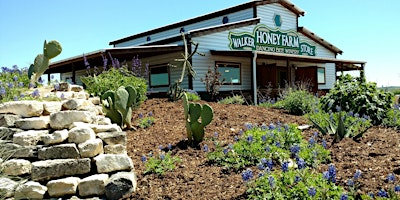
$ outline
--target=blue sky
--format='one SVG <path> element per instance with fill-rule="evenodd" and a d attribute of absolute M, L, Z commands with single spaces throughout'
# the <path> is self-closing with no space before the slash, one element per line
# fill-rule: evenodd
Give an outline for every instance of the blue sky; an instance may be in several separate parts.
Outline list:
<path fill-rule="evenodd" d="M 63 45 L 63 52 L 51 61 L 55 61 L 104 48 L 109 48 L 108 42 L 118 39 L 155 28 L 219 10 L 232 6 L 247 2 L 246 0 L 204 0 L 200 1 L 164 0 L 141 1 L 137 0 L 56 0 L 40 0 L 36 1 L 26 0 L 0 0 L 0 66 L 11 66 L 15 64 L 21 67 L 26 67 L 33 62 L 36 55 L 42 52 L 43 40 L 57 40 Z M 317 1 L 291 0 L 299 7 L 306 11 L 306 15 L 299 18 L 299 26 L 304 26 L 345 52 L 337 58 L 366 61 L 366 75 L 368 80 L 377 82 L 379 86 L 400 85 L 400 65 L 398 60 L 400 41 L 397 36 L 400 32 L 399 19 L 400 1 L 393 0 L 379 1 L 346 0 L 326 1 Z"/>

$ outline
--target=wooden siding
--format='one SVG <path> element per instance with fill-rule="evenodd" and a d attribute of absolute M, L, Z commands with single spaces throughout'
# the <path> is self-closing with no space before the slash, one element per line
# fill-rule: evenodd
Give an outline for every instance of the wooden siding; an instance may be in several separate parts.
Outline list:
<path fill-rule="evenodd" d="M 185 31 L 186 32 L 192 30 L 194 30 L 208 27 L 212 26 L 221 25 L 223 17 L 226 16 L 229 18 L 229 23 L 253 18 L 253 9 L 246 9 L 235 13 L 231 13 L 226 15 L 222 15 L 218 17 L 203 21 L 202 21 L 188 25 L 184 27 Z M 180 34 L 180 30 L 182 27 L 178 28 L 172 29 L 169 30 L 157 33 L 158 34 L 149 35 L 151 38 L 151 42 L 177 36 L 181 35 Z M 143 37 L 141 37 L 136 39 L 120 43 L 115 45 L 115 47 L 119 47 L 136 46 L 145 45 L 150 42 L 147 42 L 147 36 Z"/>
<path fill-rule="evenodd" d="M 257 17 L 260 17 L 261 19 L 260 23 L 268 26 L 272 28 L 277 28 L 274 22 L 274 16 L 276 15 L 280 15 L 282 20 L 282 24 L 280 28 L 282 30 L 297 30 L 297 16 L 292 12 L 287 9 L 280 4 L 274 3 L 276 4 L 268 4 L 260 6 L 257 7 Z"/>

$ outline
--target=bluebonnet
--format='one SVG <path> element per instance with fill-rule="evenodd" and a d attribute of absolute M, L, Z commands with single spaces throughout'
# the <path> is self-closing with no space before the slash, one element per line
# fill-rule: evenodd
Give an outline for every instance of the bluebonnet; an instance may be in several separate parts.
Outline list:
<path fill-rule="evenodd" d="M 393 174 L 389 174 L 387 178 L 387 181 L 390 183 L 395 181 L 395 176 Z"/>
<path fill-rule="evenodd" d="M 250 134 L 247 138 L 248 143 L 252 143 L 253 141 L 253 136 L 251 135 Z"/>
<path fill-rule="evenodd" d="M 145 157 L 144 154 L 141 158 L 142 163 L 143 162 L 147 161 L 146 155 Z"/>
<path fill-rule="evenodd" d="M 374 195 L 375 197 L 374 193 L 369 193 L 368 196 L 373 199 L 374 199 Z"/>
<path fill-rule="evenodd" d="M 165 159 L 165 154 L 160 154 L 160 159 L 163 160 Z"/>
<path fill-rule="evenodd" d="M 322 145 L 324 148 L 325 150 L 327 148 L 327 144 L 325 139 L 322 139 Z"/>
<path fill-rule="evenodd" d="M 274 177 L 273 176 L 269 176 L 268 178 L 268 182 L 271 188 L 275 187 L 274 186 Z"/>
<path fill-rule="evenodd" d="M 318 137 L 318 132 L 315 132 L 313 133 L 314 137 Z"/>
<path fill-rule="evenodd" d="M 267 127 L 265 123 L 264 122 L 261 126 L 261 130 L 263 130 L 263 131 L 267 129 Z"/>
<path fill-rule="evenodd" d="M 14 86 L 14 84 L 10 82 L 9 84 L 8 82 L 8 88 L 13 88 Z"/>
<path fill-rule="evenodd" d="M 262 135 L 261 138 L 263 142 L 265 142 L 267 138 L 266 135 Z"/>
<path fill-rule="evenodd" d="M 153 112 L 151 110 L 148 114 L 149 117 L 152 117 L 153 116 Z"/>
<path fill-rule="evenodd" d="M 18 81 L 18 76 L 15 75 L 13 78 L 13 79 L 15 82 Z"/>
<path fill-rule="evenodd" d="M 278 141 L 274 144 L 278 147 L 281 147 L 281 145 L 279 141 Z"/>
<path fill-rule="evenodd" d="M 65 97 L 63 92 L 60 97 L 62 99 L 66 98 Z"/>
<path fill-rule="evenodd" d="M 354 116 L 354 112 L 353 111 L 349 111 L 348 113 L 348 117 L 349 116 L 353 117 Z"/>
<path fill-rule="evenodd" d="M 264 175 L 264 173 L 260 173 L 259 172 L 258 177 L 263 177 Z"/>
<path fill-rule="evenodd" d="M 226 147 L 223 151 L 224 154 L 227 154 L 229 151 L 228 147 L 227 149 Z"/>
<path fill-rule="evenodd" d="M 302 169 L 306 167 L 306 162 L 303 160 L 305 159 L 299 158 L 298 157 L 297 162 L 298 169 Z"/>
<path fill-rule="evenodd" d="M 309 142 L 308 140 L 309 144 L 309 148 L 310 147 L 314 146 L 315 142 L 315 141 L 314 137 L 309 138 Z"/>
<path fill-rule="evenodd" d="M 267 146 L 263 149 L 267 152 L 270 152 L 270 148 L 271 147 Z"/>
<path fill-rule="evenodd" d="M 382 189 L 377 193 L 378 198 L 379 197 L 389 197 L 387 192 Z"/>
<path fill-rule="evenodd" d="M 169 143 L 167 146 L 168 150 L 171 150 L 172 149 L 172 145 Z"/>
<path fill-rule="evenodd" d="M 5 95 L 6 93 L 6 89 L 2 87 L 0 89 L 0 95 Z"/>
<path fill-rule="evenodd" d="M 394 189 L 395 192 L 400 192 L 400 185 L 396 185 Z"/>
<path fill-rule="evenodd" d="M 206 152 L 210 151 L 209 150 L 208 145 L 206 143 L 203 147 L 203 151 Z"/>
<path fill-rule="evenodd" d="M 28 87 L 31 88 L 35 87 L 35 84 L 31 83 L 30 82 Z"/>
<path fill-rule="evenodd" d="M 163 148 L 163 146 L 161 145 L 159 145 L 159 149 L 162 150 Z"/>
<path fill-rule="evenodd" d="M 267 164 L 267 162 L 268 162 L 266 158 L 261 158 L 261 160 L 260 160 L 262 164 Z"/>
<path fill-rule="evenodd" d="M 272 159 L 268 159 L 266 163 L 267 166 L 271 171 L 273 167 L 273 163 Z"/>
<path fill-rule="evenodd" d="M 297 153 L 300 152 L 300 146 L 298 144 L 294 144 L 294 145 L 290 147 L 290 150 L 293 155 L 299 154 Z"/>
<path fill-rule="evenodd" d="M 328 169 L 330 180 L 332 183 L 336 183 L 336 169 L 334 165 L 332 164 L 331 163 L 328 167 Z"/>
<path fill-rule="evenodd" d="M 340 200 L 348 200 L 348 195 L 346 194 L 341 194 Z"/>
<path fill-rule="evenodd" d="M 335 105 L 337 106 L 335 107 L 337 112 L 340 112 L 341 111 L 341 107 L 339 105 Z"/>
<path fill-rule="evenodd" d="M 331 100 L 328 104 L 329 109 L 331 106 L 332 108 L 333 103 Z"/>
<path fill-rule="evenodd" d="M 243 130 L 241 128 L 238 133 L 240 137 L 243 133 Z"/>
<path fill-rule="evenodd" d="M 235 135 L 234 137 L 234 141 L 238 141 L 238 136 Z"/>
<path fill-rule="evenodd" d="M 275 128 L 275 126 L 272 122 L 268 127 L 269 130 L 274 130 Z"/>
<path fill-rule="evenodd" d="M 358 118 L 360 116 L 358 115 L 360 114 L 356 113 L 355 112 L 354 117 Z"/>
<path fill-rule="evenodd" d="M 288 162 L 284 162 L 281 167 L 281 168 L 283 172 L 287 172 L 288 170 L 288 165 L 289 163 Z"/>
<path fill-rule="evenodd" d="M 356 170 L 355 174 L 354 175 L 354 179 L 357 179 L 361 177 L 362 173 L 360 170 Z"/>
<path fill-rule="evenodd" d="M 243 171 L 241 175 L 242 175 L 243 182 L 244 181 L 246 182 L 253 178 L 253 173 L 251 169 L 245 169 L 247 170 Z"/>
<path fill-rule="evenodd" d="M 324 171 L 323 174 L 323 178 L 329 181 L 330 178 L 329 173 L 328 171 Z"/>
<path fill-rule="evenodd" d="M 38 97 L 39 95 L 39 90 L 37 89 L 33 91 L 32 96 L 33 97 Z"/>
<path fill-rule="evenodd" d="M 19 82 L 18 85 L 18 87 L 24 87 L 24 83 L 23 82 Z"/>
<path fill-rule="evenodd" d="M 233 149 L 233 144 L 231 142 L 229 145 L 228 143 L 228 148 L 231 149 Z"/>
<path fill-rule="evenodd" d="M 217 138 L 218 138 L 219 135 L 218 132 L 214 132 L 214 137 Z"/>
<path fill-rule="evenodd" d="M 20 98 L 24 98 L 26 96 L 24 94 L 20 94 Z"/>
<path fill-rule="evenodd" d="M 348 179 L 347 184 L 348 186 L 353 187 L 354 185 L 354 181 L 352 179 Z"/>
<path fill-rule="evenodd" d="M 316 189 L 314 187 L 310 187 L 308 191 L 309 196 L 314 197 L 316 194 Z"/>
<path fill-rule="evenodd" d="M 245 123 L 245 130 L 250 130 L 254 127 L 253 126 L 251 123 Z"/>
<path fill-rule="evenodd" d="M 13 99 L 14 101 L 18 101 L 19 100 L 17 96 L 14 96 Z"/>
<path fill-rule="evenodd" d="M 301 181 L 302 180 L 301 177 L 297 176 L 295 176 L 295 178 L 294 182 L 297 183 Z"/>
<path fill-rule="evenodd" d="M 257 166 L 259 170 L 264 170 L 265 168 L 264 164 L 263 163 L 259 163 Z"/>
<path fill-rule="evenodd" d="M 138 116 L 139 118 L 143 118 L 143 114 L 141 113 L 139 113 Z"/>
<path fill-rule="evenodd" d="M 289 125 L 288 124 L 284 124 L 284 128 L 286 132 L 287 131 L 289 130 Z"/>

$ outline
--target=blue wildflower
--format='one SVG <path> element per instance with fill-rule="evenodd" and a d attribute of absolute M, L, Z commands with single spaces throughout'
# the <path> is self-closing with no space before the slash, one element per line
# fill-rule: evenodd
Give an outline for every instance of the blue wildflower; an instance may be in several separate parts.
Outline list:
<path fill-rule="evenodd" d="M 18 81 L 18 76 L 15 75 L 13 78 L 13 79 L 15 82 Z"/>
<path fill-rule="evenodd" d="M 267 152 L 270 152 L 270 148 L 271 147 L 267 146 L 263 149 Z"/>
<path fill-rule="evenodd" d="M 273 163 L 272 159 L 268 159 L 266 163 L 267 166 L 271 171 L 273 167 Z"/>
<path fill-rule="evenodd" d="M 206 152 L 210 151 L 209 150 L 209 148 L 207 144 L 206 143 L 203 147 L 203 151 Z"/>
<path fill-rule="evenodd" d="M 40 96 L 39 91 L 38 89 L 37 89 L 33 91 L 32 96 L 33 97 L 39 97 Z"/>
<path fill-rule="evenodd" d="M 168 150 L 171 150 L 172 149 L 172 145 L 169 143 L 167 146 Z"/>
<path fill-rule="evenodd" d="M 248 143 L 252 143 L 253 141 L 253 136 L 251 135 L 250 134 L 247 138 Z"/>
<path fill-rule="evenodd" d="M 253 126 L 251 123 L 245 123 L 245 130 L 250 130 L 254 127 Z"/>
<path fill-rule="evenodd" d="M 272 122 L 268 127 L 269 130 L 274 130 L 275 128 L 275 126 Z"/>
<path fill-rule="evenodd" d="M 18 87 L 24 87 L 24 83 L 23 82 L 19 82 L 18 85 Z"/>
<path fill-rule="evenodd" d="M 322 145 L 324 148 L 325 150 L 327 148 L 327 144 L 325 139 L 322 139 Z"/>
<path fill-rule="evenodd" d="M 14 84 L 10 82 L 9 84 L 8 82 L 8 88 L 13 88 L 14 86 Z"/>
<path fill-rule="evenodd" d="M 337 112 L 341 112 L 341 107 L 338 105 L 337 104 L 335 108 Z"/>
<path fill-rule="evenodd" d="M 306 166 L 306 162 L 303 160 L 305 159 L 299 158 L 298 157 L 297 162 L 298 169 L 304 169 Z"/>
<path fill-rule="evenodd" d="M 328 171 L 324 171 L 323 174 L 323 178 L 329 181 L 330 178 L 329 173 Z"/>
<path fill-rule="evenodd" d="M 62 99 L 66 98 L 65 97 L 64 93 L 62 93 L 60 97 Z"/>
<path fill-rule="evenodd" d="M 218 132 L 214 132 L 214 134 L 213 134 L 215 138 L 218 138 L 219 135 Z"/>
<path fill-rule="evenodd" d="M 315 141 L 314 137 L 309 138 L 309 142 L 308 140 L 309 144 L 309 148 L 310 147 L 314 146 L 315 142 Z"/>
<path fill-rule="evenodd" d="M 359 118 L 359 114 L 357 112 L 356 114 L 355 112 L 354 117 Z"/>
<path fill-rule="evenodd" d="M 279 141 L 278 141 L 274 144 L 278 147 L 281 147 L 281 145 Z"/>
<path fill-rule="evenodd" d="M 262 135 L 261 138 L 263 142 L 265 142 L 267 138 L 267 136 L 266 135 Z"/>
<path fill-rule="evenodd" d="M 294 182 L 297 183 L 301 181 L 302 180 L 301 177 L 297 176 L 295 176 Z"/>
<path fill-rule="evenodd" d="M 316 189 L 314 187 L 310 187 L 308 191 L 309 196 L 314 197 L 316 194 Z"/>
<path fill-rule="evenodd" d="M 261 130 L 263 130 L 263 131 L 267 129 L 267 127 L 265 123 L 264 122 L 261 126 Z"/>
<path fill-rule="evenodd" d="M 328 168 L 328 169 L 330 180 L 332 183 L 336 183 L 336 169 L 334 165 L 332 164 L 330 164 Z"/>
<path fill-rule="evenodd" d="M 259 170 L 264 170 L 265 168 L 264 164 L 263 163 L 259 163 L 257 166 Z"/>
<path fill-rule="evenodd" d="M 273 176 L 269 176 L 268 179 L 269 186 L 272 188 L 274 188 L 274 177 Z"/>
<path fill-rule="evenodd" d="M 252 170 L 248 168 L 249 169 L 245 169 L 247 170 L 243 171 L 241 175 L 242 175 L 243 182 L 244 181 L 246 182 L 253 178 L 253 174 Z"/>
<path fill-rule="evenodd" d="M 0 89 L 0 95 L 5 95 L 6 93 L 6 89 L 2 87 Z"/>
<path fill-rule="evenodd" d="M 341 200 L 348 200 L 348 195 L 346 194 L 341 194 L 340 199 Z"/>
<path fill-rule="evenodd" d="M 288 124 L 284 124 L 284 126 L 283 126 L 285 131 L 288 131 L 289 129 L 289 125 Z"/>
<path fill-rule="evenodd" d="M 14 101 L 18 101 L 19 100 L 17 96 L 14 96 L 13 99 Z"/>
<path fill-rule="evenodd" d="M 260 160 L 262 164 L 266 164 L 268 162 L 266 158 L 261 158 L 261 160 Z"/>
<path fill-rule="evenodd" d="M 264 173 L 259 173 L 258 176 L 259 178 L 264 176 Z"/>
<path fill-rule="evenodd" d="M 300 151 L 300 146 L 298 144 L 294 144 L 294 145 L 290 147 L 290 150 L 293 155 L 295 155 L 299 153 Z"/>
<path fill-rule="evenodd" d="M 20 98 L 24 98 L 26 96 L 24 94 L 20 94 Z"/>
<path fill-rule="evenodd" d="M 240 137 L 243 133 L 243 130 L 241 128 L 238 133 Z"/>
<path fill-rule="evenodd" d="M 400 185 L 396 185 L 394 189 L 395 192 L 400 192 Z"/>
<path fill-rule="evenodd" d="M 223 151 L 224 154 L 227 154 L 229 151 L 228 147 L 227 149 L 226 147 Z"/>
<path fill-rule="evenodd" d="M 160 159 L 163 160 L 165 159 L 165 154 L 160 154 Z"/>
<path fill-rule="evenodd" d="M 142 113 L 139 113 L 138 116 L 139 118 L 143 118 L 144 117 Z"/>
<path fill-rule="evenodd" d="M 374 195 L 375 197 L 374 193 L 369 193 L 368 196 L 373 199 L 374 199 Z"/>
<path fill-rule="evenodd" d="M 318 132 L 314 132 L 313 134 L 315 138 L 318 137 Z"/>
<path fill-rule="evenodd" d="M 328 108 L 331 108 L 333 104 L 333 101 L 330 101 L 328 104 Z"/>
<path fill-rule="evenodd" d="M 287 172 L 288 171 L 288 167 L 289 163 L 288 162 L 284 162 L 281 167 L 281 168 L 283 172 Z"/>
<path fill-rule="evenodd" d="M 234 137 L 234 141 L 238 141 L 238 139 L 239 141 L 238 136 L 235 135 Z"/>
<path fill-rule="evenodd" d="M 359 170 L 356 170 L 356 171 L 354 175 L 354 179 L 356 180 L 360 178 L 362 174 L 363 173 Z"/>
<path fill-rule="evenodd" d="M 147 158 L 144 154 L 141 158 L 142 163 L 143 162 L 147 161 Z"/>
<path fill-rule="evenodd" d="M 153 116 L 153 112 L 151 110 L 148 114 L 149 117 L 152 117 Z"/>
<path fill-rule="evenodd" d="M 233 149 L 233 144 L 231 142 L 229 145 L 228 143 L 228 148 L 231 149 Z"/>
<path fill-rule="evenodd" d="M 160 144 L 158 148 L 161 150 L 163 150 L 163 146 L 161 145 Z"/>
<path fill-rule="evenodd" d="M 354 112 L 353 111 L 349 111 L 348 114 L 348 116 L 354 117 Z"/>
<path fill-rule="evenodd" d="M 395 177 L 394 174 L 389 174 L 387 178 L 387 181 L 390 183 L 395 181 Z"/>
<path fill-rule="evenodd" d="M 354 185 L 354 181 L 352 179 L 348 179 L 347 184 L 348 186 L 353 187 Z"/>
<path fill-rule="evenodd" d="M 377 193 L 378 198 L 379 197 L 389 197 L 387 192 L 382 189 Z"/>

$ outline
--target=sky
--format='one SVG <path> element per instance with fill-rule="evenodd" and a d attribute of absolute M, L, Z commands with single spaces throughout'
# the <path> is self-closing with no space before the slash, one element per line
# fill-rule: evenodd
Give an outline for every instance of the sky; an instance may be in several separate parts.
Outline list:
<path fill-rule="evenodd" d="M 0 66 L 9 66 L 17 65 L 21 68 L 27 67 L 32 64 L 37 54 L 42 53 L 43 44 L 44 40 L 59 40 L 64 51 L 51 62 L 110 47 L 108 42 L 156 28 L 247 2 L 249 0 L 185 0 L 152 0 L 148 1 L 140 0 L 77 0 L 0 0 Z M 305 16 L 299 17 L 299 26 L 303 26 L 345 52 L 337 58 L 361 61 L 366 61 L 365 72 L 368 81 L 376 82 L 380 86 L 400 86 L 400 65 L 398 59 L 400 55 L 400 40 L 397 35 L 400 31 L 399 20 L 400 1 L 396 0 L 377 1 L 371 0 L 337 0 L 333 1 L 323 0 L 291 0 L 294 4 L 306 12 Z"/>

